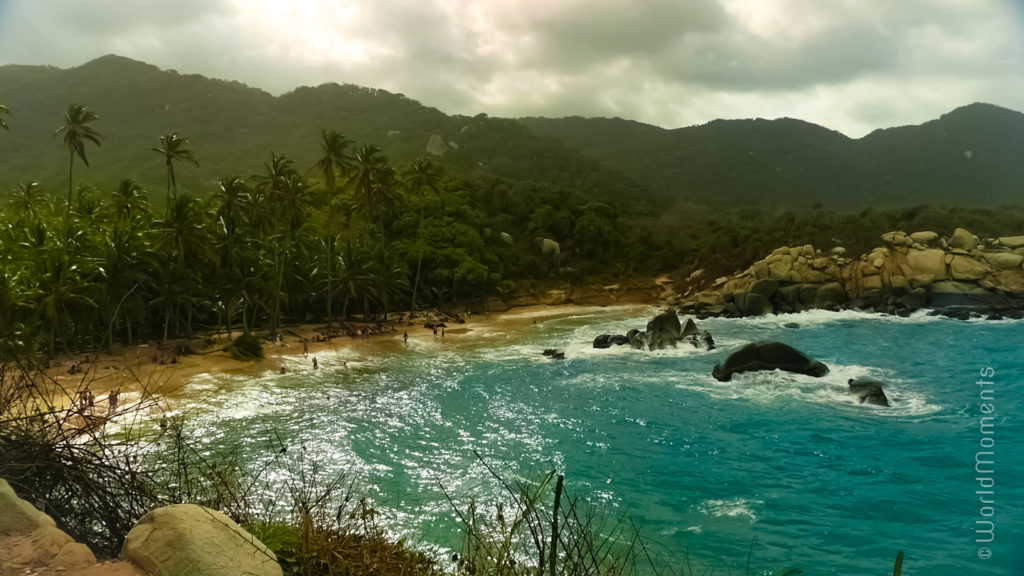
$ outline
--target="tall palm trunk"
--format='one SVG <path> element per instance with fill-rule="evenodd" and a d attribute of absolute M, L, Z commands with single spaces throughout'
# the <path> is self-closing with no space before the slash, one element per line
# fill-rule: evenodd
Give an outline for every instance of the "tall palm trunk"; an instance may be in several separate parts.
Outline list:
<path fill-rule="evenodd" d="M 74 151 L 72 151 L 69 156 L 69 181 L 68 190 L 67 211 L 69 215 L 71 211 L 72 199 L 72 183 L 73 169 Z"/>
<path fill-rule="evenodd" d="M 423 243 L 423 220 L 424 216 L 423 211 L 423 207 L 421 204 L 420 213 L 420 218 L 418 234 L 419 251 L 416 272 L 412 294 L 412 300 L 411 304 L 412 312 L 417 310 L 416 306 L 417 292 L 424 250 Z"/>

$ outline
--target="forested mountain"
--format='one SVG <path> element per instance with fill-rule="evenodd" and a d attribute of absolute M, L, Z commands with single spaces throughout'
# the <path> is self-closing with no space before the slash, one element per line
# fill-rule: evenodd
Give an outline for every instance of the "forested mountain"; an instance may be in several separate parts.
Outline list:
<path fill-rule="evenodd" d="M 201 165 L 181 170 L 179 184 L 203 196 L 220 175 L 246 175 L 258 172 L 271 150 L 293 158 L 298 166 L 308 168 L 316 158 L 319 129 L 337 130 L 353 141 L 375 143 L 392 162 L 402 163 L 425 155 L 430 141 L 438 163 L 469 176 L 489 176 L 569 187 L 603 199 L 673 201 L 740 208 L 799 209 L 819 205 L 836 210 L 923 205 L 992 206 L 1019 202 L 1024 173 L 1024 114 L 980 103 L 962 107 L 926 124 L 878 130 L 858 140 L 799 119 L 718 120 L 699 126 L 669 130 L 622 119 L 546 118 L 505 119 L 448 115 L 402 95 L 369 88 L 334 84 L 300 88 L 278 97 L 239 83 L 176 73 L 118 56 L 106 56 L 69 70 L 37 66 L 0 66 L 0 99 L 10 110 L 10 132 L 0 139 L 0 190 L 31 179 L 59 191 L 66 181 L 66 150 L 53 134 L 68 103 L 81 102 L 100 115 L 103 145 L 90 154 L 91 168 L 79 172 L 82 180 L 107 190 L 126 177 L 134 177 L 148 188 L 157 188 L 165 178 L 161 159 L 152 151 L 159 135 L 174 131 L 189 139 Z"/>
<path fill-rule="evenodd" d="M 957 109 L 925 124 L 877 130 L 859 140 L 797 119 L 718 120 L 699 126 L 668 130 L 620 119 L 530 118 L 521 120 L 533 133 L 554 138 L 631 177 L 652 190 L 697 203 L 770 208 L 806 208 L 818 203 L 830 208 L 858 210 L 870 206 L 894 207 L 924 204 L 980 206 L 1021 203 L 1024 176 L 1024 114 L 990 105 L 977 103 Z"/>
<path fill-rule="evenodd" d="M 97 127 L 105 137 L 100 148 L 89 153 L 91 167 L 78 173 L 82 181 L 109 190 L 126 177 L 133 177 L 147 188 L 158 189 L 165 175 L 162 159 L 152 151 L 161 135 L 174 131 L 190 141 L 200 165 L 180 170 L 179 186 L 204 196 L 220 176 L 232 174 L 244 177 L 259 172 L 270 151 L 289 155 L 301 169 L 309 169 L 317 158 L 320 129 L 336 130 L 352 141 L 375 143 L 392 162 L 401 163 L 423 156 L 432 137 L 443 147 L 444 157 L 434 157 L 440 164 L 460 168 L 463 173 L 492 175 L 562 185 L 606 195 L 632 192 L 637 186 L 556 140 L 537 137 L 512 120 L 450 116 L 396 93 L 349 85 L 327 84 L 315 88 L 303 87 L 278 97 L 242 84 L 169 71 L 111 54 L 69 70 L 36 66 L 0 66 L 0 100 L 10 109 L 9 130 L 0 141 L 0 189 L 8 189 L 22 181 L 39 180 L 47 189 L 58 190 L 66 184 L 67 150 L 54 134 L 69 103 L 83 103 L 100 116 Z"/>

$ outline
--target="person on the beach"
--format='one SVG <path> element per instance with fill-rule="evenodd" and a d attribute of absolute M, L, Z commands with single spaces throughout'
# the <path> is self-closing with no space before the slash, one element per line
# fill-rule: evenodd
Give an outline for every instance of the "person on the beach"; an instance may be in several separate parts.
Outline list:
<path fill-rule="evenodd" d="M 113 415 L 116 411 L 118 405 L 120 389 L 112 389 L 108 395 L 108 415 Z"/>
<path fill-rule="evenodd" d="M 435 340 L 437 340 L 438 336 L 438 331 L 436 326 L 434 326 L 433 329 L 433 335 Z"/>
<path fill-rule="evenodd" d="M 94 414 L 95 410 L 95 397 L 93 393 L 87 389 L 88 396 L 87 400 L 88 408 L 88 414 Z"/>
<path fill-rule="evenodd" d="M 303 356 L 307 355 L 308 351 L 308 340 L 307 338 L 303 338 Z"/>
<path fill-rule="evenodd" d="M 313 369 L 318 369 L 318 362 L 316 357 L 314 356 L 312 359 L 312 363 Z"/>
<path fill-rule="evenodd" d="M 404 343 L 407 345 L 408 341 L 408 332 L 406 331 L 404 331 L 403 338 Z"/>
<path fill-rule="evenodd" d="M 286 368 L 285 366 L 281 366 L 280 370 L 280 374 L 286 374 Z"/>
<path fill-rule="evenodd" d="M 88 388 L 87 388 L 79 393 L 79 411 L 83 414 L 85 413 L 88 406 L 88 400 L 89 392 Z"/>

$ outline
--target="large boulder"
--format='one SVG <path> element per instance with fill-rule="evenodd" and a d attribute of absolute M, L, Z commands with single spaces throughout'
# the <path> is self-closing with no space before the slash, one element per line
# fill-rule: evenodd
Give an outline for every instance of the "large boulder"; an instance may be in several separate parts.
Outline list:
<path fill-rule="evenodd" d="M 842 285 L 836 282 L 831 282 L 823 284 L 817 288 L 813 302 L 815 308 L 827 309 L 834 308 L 846 302 L 847 298 L 846 292 Z"/>
<path fill-rule="evenodd" d="M 1024 236 L 1011 236 L 1009 237 L 1000 237 L 998 240 L 1001 245 L 1011 249 L 1024 248 Z"/>
<path fill-rule="evenodd" d="M 434 134 L 429 137 L 426 147 L 426 152 L 435 156 L 443 156 L 448 152 L 448 147 L 443 138 L 440 135 Z"/>
<path fill-rule="evenodd" d="M 614 345 L 619 346 L 630 343 L 628 339 L 625 335 L 614 335 L 604 334 L 596 337 L 593 343 L 593 348 L 600 349 L 607 349 Z"/>
<path fill-rule="evenodd" d="M 691 336 L 698 335 L 700 331 L 692 318 L 687 318 L 685 322 L 682 324 L 682 328 L 680 338 L 686 338 Z"/>
<path fill-rule="evenodd" d="M 0 535 L 32 532 L 41 527 L 54 527 L 55 523 L 53 519 L 18 496 L 5 479 L 0 478 Z"/>
<path fill-rule="evenodd" d="M 222 513 L 192 504 L 179 504 L 156 509 L 143 516 L 126 537 L 120 558 L 130 560 L 154 576 L 175 576 L 187 574 L 191 576 L 282 576 L 283 572 L 273 552 L 262 543 Z"/>
<path fill-rule="evenodd" d="M 8 483 L 0 478 L 0 540 L 5 536 L 20 536 L 7 541 L 7 545 L 0 552 L 0 574 L 35 573 L 42 568 L 47 568 L 59 573 L 78 573 L 95 565 L 96 558 L 87 546 L 73 541 L 71 537 L 57 527 L 53 519 L 16 495 Z"/>
<path fill-rule="evenodd" d="M 778 290 L 779 286 L 777 281 L 770 279 L 763 279 L 761 280 L 757 280 L 752 283 L 749 290 L 750 293 L 764 296 L 769 298 Z"/>
<path fill-rule="evenodd" d="M 1012 270 L 1019 268 L 1024 260 L 1024 256 L 1010 252 L 984 252 L 983 256 L 986 261 L 995 268 Z"/>
<path fill-rule="evenodd" d="M 949 266 L 950 274 L 954 280 L 979 280 L 985 277 L 988 272 L 988 268 L 983 264 L 967 256 L 959 256 L 954 256 Z"/>
<path fill-rule="evenodd" d="M 748 344 L 734 352 L 721 364 L 716 365 L 711 373 L 718 381 L 729 381 L 733 374 L 752 371 L 771 370 L 778 369 L 818 377 L 828 374 L 829 370 L 823 363 L 812 360 L 797 350 L 783 343 L 775 341 L 765 341 Z"/>
<path fill-rule="evenodd" d="M 634 328 L 629 330 L 625 335 L 630 346 L 635 349 L 644 349 L 647 344 L 647 333 Z"/>
<path fill-rule="evenodd" d="M 968 251 L 968 252 L 976 248 L 979 242 L 977 237 L 970 232 L 963 228 L 956 228 L 952 236 L 949 240 L 949 244 L 951 248 L 959 248 Z"/>
<path fill-rule="evenodd" d="M 865 403 L 886 407 L 890 406 L 890 402 L 884 392 L 883 387 L 883 383 L 878 381 L 864 378 L 850 379 L 848 383 L 850 394 L 862 404 Z"/>
<path fill-rule="evenodd" d="M 974 283 L 945 281 L 932 284 L 929 289 L 929 306 L 936 309 L 948 309 L 971 310 L 981 313 L 995 310 L 1016 308 L 1015 303 L 1005 294 L 983 288 Z"/>
<path fill-rule="evenodd" d="M 907 253 L 907 262 L 911 269 L 910 276 L 919 275 L 931 275 L 934 280 L 941 280 L 946 278 L 946 272 L 945 251 L 938 249 L 928 249 L 924 250 L 912 250 Z"/>
<path fill-rule="evenodd" d="M 658 315 L 648 322 L 646 329 L 647 341 L 650 350 L 658 350 L 666 348 L 670 346 L 674 348 L 681 337 L 682 329 L 679 318 L 674 310 L 668 310 Z"/>
<path fill-rule="evenodd" d="M 916 243 L 927 244 L 936 240 L 940 237 L 936 232 L 932 231 L 921 231 L 919 232 L 915 232 L 910 235 L 911 240 Z"/>
<path fill-rule="evenodd" d="M 911 290 L 906 294 L 899 298 L 898 302 L 905 309 L 912 312 L 923 308 L 927 305 L 928 299 L 928 293 L 924 288 L 918 287 Z"/>
<path fill-rule="evenodd" d="M 747 292 L 738 292 L 734 294 L 733 300 L 739 311 L 742 316 L 760 316 L 770 314 L 774 312 L 774 308 L 770 300 L 766 296 L 759 294 Z"/>

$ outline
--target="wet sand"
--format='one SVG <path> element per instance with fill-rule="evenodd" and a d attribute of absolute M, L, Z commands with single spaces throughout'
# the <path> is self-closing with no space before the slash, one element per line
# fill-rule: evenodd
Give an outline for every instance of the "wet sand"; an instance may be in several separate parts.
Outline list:
<path fill-rule="evenodd" d="M 197 348 L 205 348 L 202 353 L 176 356 L 173 364 L 168 350 L 160 351 L 152 345 L 134 346 L 113 354 L 90 354 L 88 363 L 84 354 L 58 359 L 45 372 L 47 383 L 43 386 L 48 403 L 56 409 L 66 409 L 73 406 L 80 392 L 88 388 L 96 398 L 93 414 L 100 416 L 107 415 L 109 391 L 119 389 L 118 413 L 131 412 L 141 406 L 153 419 L 174 411 L 171 406 L 182 400 L 195 400 L 190 384 L 199 381 L 215 381 L 220 386 L 230 386 L 230 381 L 280 372 L 282 368 L 288 373 L 313 370 L 312 359 L 316 356 L 319 369 L 328 370 L 364 362 L 379 355 L 400 354 L 406 346 L 420 348 L 432 346 L 451 351 L 470 347 L 493 346 L 529 335 L 537 326 L 556 318 L 602 311 L 635 311 L 640 315 L 652 305 L 639 303 L 606 307 L 594 305 L 538 305 L 514 308 L 502 313 L 470 315 L 461 323 L 445 320 L 446 325 L 435 334 L 433 328 L 424 327 L 422 317 L 411 324 L 395 322 L 385 327 L 391 330 L 383 334 L 338 337 L 318 342 L 314 340 L 323 328 L 322 324 L 283 327 L 281 341 L 264 343 L 264 360 L 238 361 L 222 349 L 230 342 L 225 334 L 194 342 Z M 69 366 L 78 361 L 83 373 L 68 374 Z M 404 333 L 408 333 L 408 345 L 404 340 Z M 159 364 L 161 354 L 165 363 Z"/>

